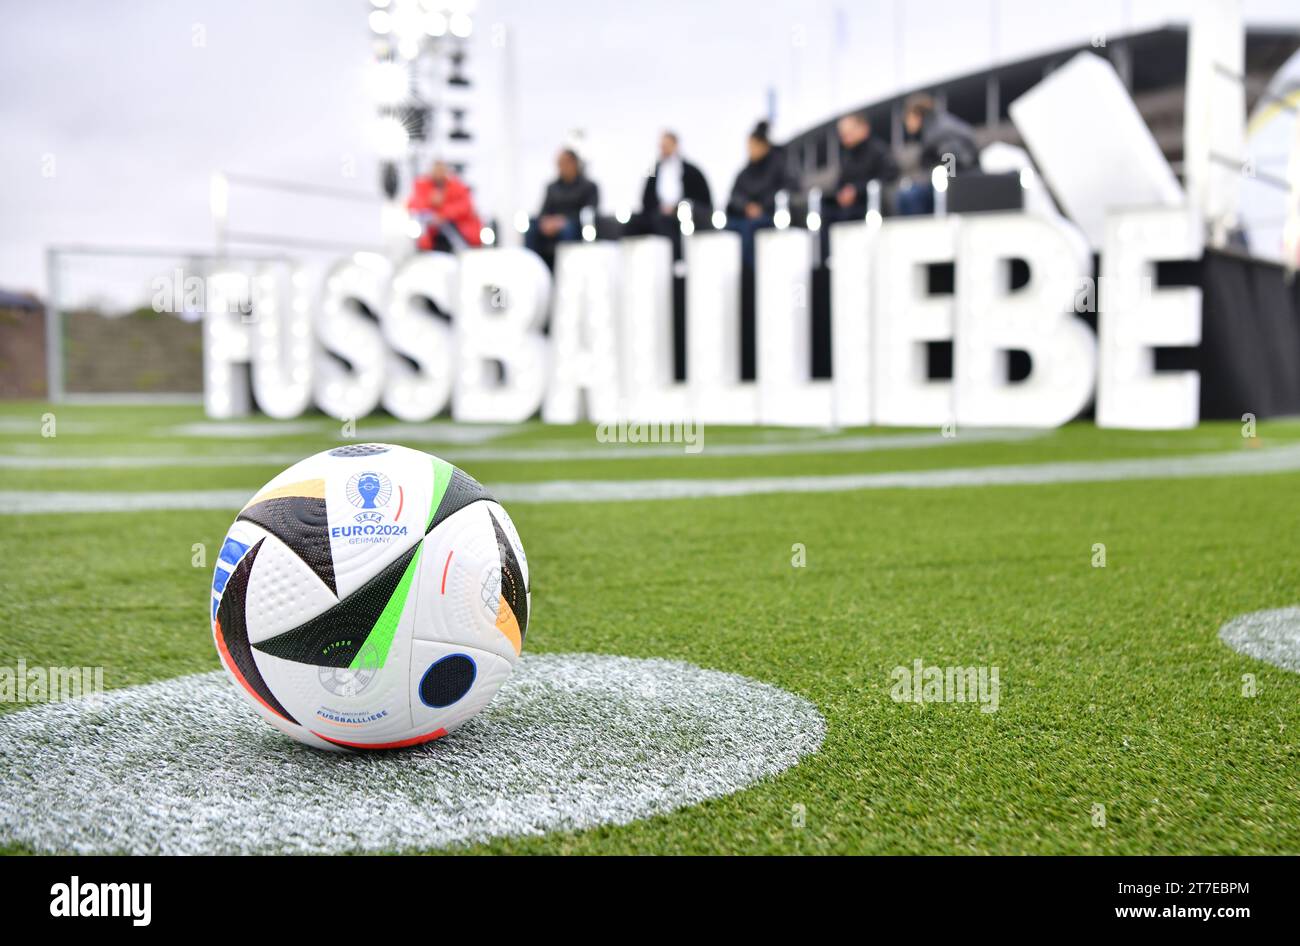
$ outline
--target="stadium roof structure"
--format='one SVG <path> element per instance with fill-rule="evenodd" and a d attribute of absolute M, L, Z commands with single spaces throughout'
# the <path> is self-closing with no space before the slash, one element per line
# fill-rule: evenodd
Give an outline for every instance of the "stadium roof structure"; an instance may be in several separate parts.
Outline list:
<path fill-rule="evenodd" d="M 1108 36 L 1096 45 L 1083 43 L 915 88 L 852 110 L 866 112 L 875 132 L 892 144 L 902 141 L 902 106 L 908 95 L 927 91 L 951 112 L 974 126 L 980 147 L 998 141 L 1023 145 L 1019 135 L 1009 118 L 1008 105 L 1080 52 L 1092 52 L 1109 60 L 1124 81 L 1161 148 L 1177 173 L 1182 170 L 1184 96 L 1188 49 L 1188 27 L 1184 24 L 1172 24 L 1159 28 L 1121 36 Z M 1271 77 L 1300 45 L 1300 32 L 1293 27 L 1246 26 L 1245 77 L 1248 113 L 1254 106 Z M 826 183 L 838 168 L 839 146 L 834 125 L 846 111 L 791 138 L 785 145 L 791 172 L 808 187 Z"/>

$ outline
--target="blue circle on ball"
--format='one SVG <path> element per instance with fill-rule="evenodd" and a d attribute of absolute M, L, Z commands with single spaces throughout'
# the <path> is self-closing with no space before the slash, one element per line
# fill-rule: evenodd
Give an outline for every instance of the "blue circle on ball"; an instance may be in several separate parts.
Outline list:
<path fill-rule="evenodd" d="M 460 700 L 471 689 L 476 678 L 477 670 L 475 661 L 467 655 L 458 653 L 445 656 L 433 663 L 425 672 L 420 683 L 419 692 L 422 703 L 433 708 L 444 708 Z"/>

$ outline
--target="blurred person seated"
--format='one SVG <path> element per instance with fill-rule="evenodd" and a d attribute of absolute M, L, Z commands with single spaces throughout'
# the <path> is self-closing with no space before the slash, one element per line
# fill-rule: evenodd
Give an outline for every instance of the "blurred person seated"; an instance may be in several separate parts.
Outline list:
<path fill-rule="evenodd" d="M 747 142 L 748 162 L 736 177 L 727 207 L 727 229 L 740 233 L 742 241 L 742 263 L 748 267 L 754 267 L 754 236 L 757 230 L 772 226 L 778 192 L 790 189 L 783 151 L 770 143 L 769 136 L 769 123 L 761 120 L 750 134 Z"/>
<path fill-rule="evenodd" d="M 842 147 L 839 172 L 832 203 L 823 202 L 822 213 L 825 220 L 831 222 L 864 219 L 868 208 L 868 184 L 875 179 L 883 187 L 896 181 L 899 175 L 899 166 L 888 145 L 873 135 L 870 123 L 865 113 L 857 112 L 840 118 L 837 124 L 837 131 Z"/>
<path fill-rule="evenodd" d="M 469 246 L 474 247 L 481 245 L 482 223 L 474 207 L 471 192 L 467 185 L 453 174 L 445 161 L 438 159 L 433 162 L 429 175 L 415 178 L 407 206 L 410 215 L 422 225 L 422 231 L 418 239 L 418 248 L 422 251 L 436 251 L 452 252 Z"/>
<path fill-rule="evenodd" d="M 971 126 L 938 106 L 929 94 L 920 93 L 910 97 L 905 104 L 903 118 L 906 134 L 920 143 L 920 171 L 925 178 L 911 181 L 899 188 L 896 199 L 897 212 L 903 215 L 928 214 L 934 212 L 934 192 L 931 175 L 935 167 L 945 167 L 951 175 L 978 168 L 978 151 Z"/>
<path fill-rule="evenodd" d="M 678 217 L 678 205 L 684 201 L 690 204 L 692 219 L 698 226 L 708 225 L 713 210 L 710 190 L 706 179 L 698 167 L 684 159 L 680 153 L 678 136 L 673 131 L 663 131 L 660 141 L 660 156 L 644 185 L 641 211 L 630 220 L 625 232 L 629 235 L 658 234 L 668 236 L 674 240 L 675 255 L 680 255 L 680 223 Z"/>
<path fill-rule="evenodd" d="M 574 241 L 582 238 L 581 212 L 586 208 L 597 209 L 599 202 L 599 191 L 597 185 L 585 176 L 581 160 L 572 148 L 564 148 L 557 157 L 558 177 L 547 186 L 539 215 L 531 221 L 525 239 L 526 246 L 541 257 L 553 269 L 556 245 L 561 242 Z"/>

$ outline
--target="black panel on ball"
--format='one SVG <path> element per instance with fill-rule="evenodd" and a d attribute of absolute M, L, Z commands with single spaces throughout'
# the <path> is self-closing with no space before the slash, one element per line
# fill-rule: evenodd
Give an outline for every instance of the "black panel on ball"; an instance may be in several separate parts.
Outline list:
<path fill-rule="evenodd" d="M 255 503 L 241 511 L 237 518 L 257 524 L 276 537 L 310 567 L 332 593 L 338 594 L 333 562 L 326 502 L 324 498 L 300 496 L 281 496 Z"/>
<path fill-rule="evenodd" d="M 472 477 L 453 466 L 451 478 L 438 507 L 426 530 L 426 535 L 456 512 L 477 501 L 494 499 L 490 493 Z"/>
<path fill-rule="evenodd" d="M 417 542 L 339 603 L 292 629 L 252 645 L 257 650 L 287 660 L 323 667 L 348 668 L 361 650 L 401 581 L 407 569 L 421 545 Z"/>

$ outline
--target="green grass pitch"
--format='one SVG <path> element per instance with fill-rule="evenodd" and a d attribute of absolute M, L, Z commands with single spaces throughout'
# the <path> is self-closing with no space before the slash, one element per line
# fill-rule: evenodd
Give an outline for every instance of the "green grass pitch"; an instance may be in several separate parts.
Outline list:
<path fill-rule="evenodd" d="M 1300 603 L 1300 471 L 1261 475 L 744 496 L 731 498 L 593 503 L 508 503 L 532 563 L 533 608 L 525 653 L 576 651 L 676 659 L 773 683 L 813 701 L 827 721 L 825 745 L 791 770 L 729 796 L 628 825 L 493 842 L 478 851 L 616 853 L 1032 853 L 1061 854 L 1300 853 L 1300 676 L 1228 650 L 1216 637 L 1221 624 L 1240 613 Z M 223 510 L 0 515 L 0 665 L 101 665 L 112 688 L 218 668 L 207 619 L 211 570 L 191 565 L 194 544 L 205 543 L 210 561 L 234 514 Z M 1206 424 L 1190 432 L 1115 432 L 1080 423 L 1030 439 L 962 442 L 890 450 L 711 455 L 710 448 L 732 443 L 811 443 L 898 431 L 815 432 L 709 428 L 700 455 L 602 456 L 592 428 L 524 425 L 474 446 L 402 439 L 458 464 L 489 486 L 519 481 L 799 476 L 1173 456 L 1277 448 L 1300 442 L 1300 422 L 1261 422 L 1257 441 L 1243 439 L 1240 424 Z M 195 437 L 202 413 L 195 407 L 0 405 L 0 456 L 22 458 L 157 457 L 145 466 L 0 467 L 4 492 L 255 490 L 285 466 L 280 456 L 308 455 L 341 442 L 340 425 L 316 415 L 270 436 Z M 929 666 L 998 666 L 1002 691 L 996 713 L 963 703 L 904 703 L 891 700 L 891 670 L 919 659 Z M 542 448 L 574 448 L 569 458 L 513 463 L 505 454 Z M 374 418 L 359 422 L 356 440 L 392 421 Z M 53 410 L 57 437 L 41 436 L 41 415 Z M 196 457 L 210 462 L 169 466 L 166 457 Z M 1093 567 L 1096 543 L 1105 544 L 1106 567 Z M 1245 674 L 1255 675 L 1255 696 L 1242 695 Z M 796 544 L 806 549 L 806 567 L 793 567 Z M 495 458 L 460 461 L 490 446 Z"/>

